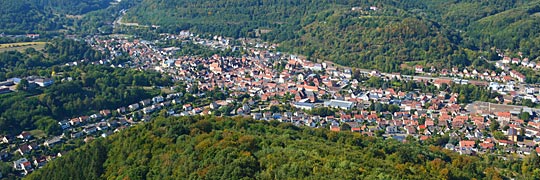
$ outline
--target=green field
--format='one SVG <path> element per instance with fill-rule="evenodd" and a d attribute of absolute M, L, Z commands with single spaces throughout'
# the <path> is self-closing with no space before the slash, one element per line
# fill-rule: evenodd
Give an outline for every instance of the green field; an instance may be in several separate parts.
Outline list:
<path fill-rule="evenodd" d="M 20 43 L 16 43 L 0 44 L 0 52 L 11 51 L 22 51 L 26 49 L 31 47 L 37 50 L 40 50 L 44 48 L 46 43 L 47 42 L 22 42 Z"/>

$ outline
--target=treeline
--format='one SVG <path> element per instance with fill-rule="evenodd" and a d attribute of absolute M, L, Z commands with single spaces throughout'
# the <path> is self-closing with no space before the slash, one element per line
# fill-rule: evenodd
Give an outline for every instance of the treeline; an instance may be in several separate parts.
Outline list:
<path fill-rule="evenodd" d="M 169 118 L 158 117 L 151 123 L 136 126 L 106 139 L 99 139 L 52 162 L 28 176 L 28 179 L 63 179 L 75 177 L 97 179 L 424 179 L 500 179 L 504 178 L 535 179 L 540 175 L 535 169 L 540 168 L 540 160 L 535 152 L 522 160 L 514 159 L 502 160 L 489 155 L 479 157 L 469 156 L 461 156 L 453 152 L 434 146 L 420 143 L 411 139 L 407 143 L 364 136 L 359 133 L 342 132 L 338 133 L 323 129 L 300 127 L 287 123 L 260 121 L 242 118 L 195 117 Z"/>

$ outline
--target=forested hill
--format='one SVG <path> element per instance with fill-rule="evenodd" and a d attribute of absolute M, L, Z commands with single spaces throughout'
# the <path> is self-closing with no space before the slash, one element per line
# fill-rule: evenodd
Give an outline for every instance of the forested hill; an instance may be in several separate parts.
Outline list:
<path fill-rule="evenodd" d="M 313 59 L 333 60 L 341 64 L 367 68 L 375 68 L 385 71 L 400 71 L 400 63 L 409 62 L 431 65 L 438 67 L 467 66 L 482 53 L 477 55 L 477 50 L 489 51 L 491 48 L 519 50 L 529 57 L 535 58 L 539 56 L 540 38 L 540 18 L 539 9 L 540 0 L 494 0 L 486 1 L 464 0 L 432 0 L 418 1 L 398 0 L 364 1 L 296 0 L 277 1 L 259 0 L 222 0 L 218 1 L 208 0 L 195 1 L 181 0 L 144 0 L 129 11 L 124 19 L 128 22 L 134 22 L 146 25 L 159 25 L 161 31 L 172 32 L 189 29 L 204 33 L 219 34 L 234 37 L 260 37 L 265 40 L 281 43 L 283 51 L 290 51 L 303 54 Z"/>
<path fill-rule="evenodd" d="M 487 49 L 494 47 L 501 49 L 519 50 L 525 54 L 537 57 L 539 56 L 540 40 L 540 1 L 536 0 L 492 0 L 488 1 L 466 0 L 455 0 L 451 1 L 441 0 L 430 0 L 425 1 L 429 8 L 437 11 L 432 17 L 437 20 L 454 28 L 464 32 L 464 46 L 473 49 Z"/>
<path fill-rule="evenodd" d="M 532 179 L 540 177 L 537 170 L 540 166 L 539 158 L 535 153 L 522 161 L 512 160 L 503 161 L 493 157 L 484 157 L 462 156 L 435 146 L 429 146 L 413 141 L 406 143 L 364 136 L 358 133 L 332 132 L 326 129 L 300 128 L 288 123 L 257 121 L 241 118 L 196 117 L 168 118 L 157 117 L 153 122 L 136 126 L 104 139 L 98 139 L 48 164 L 43 168 L 29 175 L 27 179 L 206 179 L 474 179 L 500 179 L 505 176 L 521 179 Z M 436 138 L 425 144 L 438 143 Z"/>
<path fill-rule="evenodd" d="M 62 29 L 69 21 L 73 21 L 75 19 L 66 18 L 67 15 L 79 15 L 108 7 L 113 0 L 2 0 L 0 3 L 0 33 L 4 32 L 7 33 L 34 33 L 40 31 L 48 31 Z"/>

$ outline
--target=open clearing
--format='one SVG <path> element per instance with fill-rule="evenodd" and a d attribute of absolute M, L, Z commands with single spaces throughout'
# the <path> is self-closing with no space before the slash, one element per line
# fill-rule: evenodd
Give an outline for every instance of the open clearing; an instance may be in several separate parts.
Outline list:
<path fill-rule="evenodd" d="M 26 49 L 31 47 L 37 50 L 42 50 L 45 46 L 46 42 L 23 42 L 19 43 L 16 43 L 0 44 L 0 52 L 11 51 L 22 51 Z"/>

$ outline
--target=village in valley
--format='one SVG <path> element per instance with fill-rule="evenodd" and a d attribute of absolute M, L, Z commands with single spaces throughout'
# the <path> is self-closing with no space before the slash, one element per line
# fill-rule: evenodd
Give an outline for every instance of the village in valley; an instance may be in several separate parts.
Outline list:
<path fill-rule="evenodd" d="M 5 149 L 0 150 L 0 161 L 13 161 L 13 168 L 27 174 L 64 153 L 47 153 L 44 149 L 51 149 L 62 143 L 70 143 L 77 138 L 88 142 L 95 138 L 105 137 L 136 124 L 149 121 L 157 115 L 172 116 L 248 116 L 261 121 L 275 120 L 314 128 L 326 128 L 332 131 L 344 131 L 394 139 L 401 141 L 419 141 L 435 144 L 450 150 L 469 155 L 492 153 L 505 157 L 509 155 L 523 156 L 535 151 L 540 153 L 540 124 L 538 104 L 540 87 L 526 83 L 526 76 L 508 67 L 512 64 L 538 69 L 540 64 L 525 59 L 505 57 L 495 64 L 502 72 L 476 70 L 472 67 L 467 68 L 437 69 L 433 67 L 415 66 L 415 75 L 406 75 L 343 67 L 326 61 L 314 62 L 300 56 L 277 52 L 277 45 L 249 39 L 234 39 L 217 36 L 202 37 L 186 31 L 176 34 L 161 34 L 160 40 L 151 41 L 118 35 L 94 36 L 78 39 L 88 42 L 94 49 L 111 54 L 109 58 L 97 62 L 75 61 L 64 66 L 76 66 L 84 63 L 122 68 L 130 68 L 142 71 L 156 71 L 169 75 L 177 85 L 173 87 L 157 87 L 167 91 L 167 96 L 158 96 L 114 109 L 104 109 L 94 114 L 85 114 L 60 121 L 58 125 L 65 131 L 61 136 L 36 138 L 26 131 L 15 137 L 0 136 L 0 141 Z M 455 86 L 471 86 L 480 87 L 491 94 L 490 102 L 470 101 L 473 93 L 467 95 L 450 90 Z M 161 42 L 180 41 L 182 45 L 226 52 L 206 57 L 179 53 L 183 48 Z M 10 93 L 21 79 L 15 78 L 2 83 L 1 93 Z M 44 88 L 54 82 L 50 79 L 32 76 L 29 82 Z M 127 54 L 131 60 L 119 62 L 114 60 Z M 526 101 L 530 103 L 530 107 L 517 105 Z M 403 84 L 412 84 L 409 89 L 404 91 Z"/>

